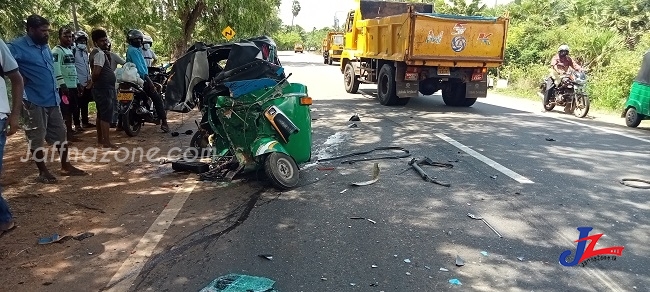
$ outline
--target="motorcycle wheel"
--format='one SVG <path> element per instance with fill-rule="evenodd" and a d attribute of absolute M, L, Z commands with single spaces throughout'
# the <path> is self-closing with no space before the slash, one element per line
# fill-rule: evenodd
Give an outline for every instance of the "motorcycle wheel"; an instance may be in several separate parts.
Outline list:
<path fill-rule="evenodd" d="M 299 170 L 294 160 L 289 156 L 283 153 L 277 152 L 272 152 L 267 156 L 264 164 L 265 172 L 267 176 L 275 187 L 281 190 L 287 190 L 296 186 L 299 181 Z"/>
<path fill-rule="evenodd" d="M 555 105 L 555 103 L 551 103 L 550 100 L 550 92 L 547 96 L 545 93 L 545 85 L 544 87 L 541 91 L 541 92 L 543 96 L 543 107 L 545 111 L 551 111 L 554 109 Z"/>
<path fill-rule="evenodd" d="M 122 116 L 122 126 L 124 130 L 128 136 L 133 137 L 137 136 L 140 132 L 143 125 L 143 123 L 137 116 L 132 108 L 125 112 Z"/>
<path fill-rule="evenodd" d="M 580 94 L 582 95 L 577 95 L 575 99 L 575 104 L 573 113 L 576 117 L 583 118 L 586 116 L 589 110 L 590 105 L 590 101 L 588 95 L 584 95 Z"/>

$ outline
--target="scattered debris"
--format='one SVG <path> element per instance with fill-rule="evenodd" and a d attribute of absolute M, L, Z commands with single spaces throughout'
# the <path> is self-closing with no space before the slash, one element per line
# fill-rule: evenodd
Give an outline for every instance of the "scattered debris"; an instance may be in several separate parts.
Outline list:
<path fill-rule="evenodd" d="M 351 123 L 353 124 L 349 124 L 348 127 L 349 128 L 356 128 L 359 126 L 355 123 Z"/>
<path fill-rule="evenodd" d="M 373 184 L 379 180 L 379 168 L 378 163 L 374 163 L 373 172 L 372 177 L 373 175 L 373 179 L 368 181 L 362 182 L 357 182 L 350 184 L 353 186 L 364 186 L 368 185 Z"/>
<path fill-rule="evenodd" d="M 236 274 L 229 274 L 213 280 L 207 287 L 205 287 L 198 292 L 242 291 L 261 292 L 277 292 L 277 290 L 273 289 L 274 281 L 267 278 Z"/>
<path fill-rule="evenodd" d="M 178 132 L 175 131 L 171 133 L 172 138 L 173 137 L 176 137 L 180 135 Z"/>
<path fill-rule="evenodd" d="M 488 256 L 488 252 L 484 251 L 479 252 L 484 256 L 487 257 Z"/>
<path fill-rule="evenodd" d="M 427 157 L 424 157 L 424 159 L 418 162 L 418 165 L 426 165 L 440 167 L 447 168 L 451 168 L 455 167 L 451 164 L 447 163 L 436 162 Z"/>
<path fill-rule="evenodd" d="M 429 270 L 431 270 L 431 268 L 430 267 L 425 265 L 424 267 Z"/>
<path fill-rule="evenodd" d="M 372 265 L 371 268 L 378 268 L 378 266 L 376 265 Z"/>
<path fill-rule="evenodd" d="M 372 283 L 368 286 L 375 287 L 379 286 L 378 282 L 374 282 L 376 283 Z"/>
<path fill-rule="evenodd" d="M 484 219 L 482 217 L 478 217 L 471 213 L 467 213 L 467 216 L 473 219 L 477 220 L 481 220 L 494 232 L 501 238 L 502 238 L 502 235 L 495 229 Z"/>
<path fill-rule="evenodd" d="M 339 193 L 341 194 L 345 193 L 345 192 L 349 189 L 344 189 L 344 190 Z"/>
<path fill-rule="evenodd" d="M 406 263 L 410 263 L 411 262 L 410 259 L 405 259 L 404 262 Z"/>
<path fill-rule="evenodd" d="M 368 154 L 377 151 L 384 151 L 389 150 L 400 151 L 404 152 L 404 154 L 389 156 L 372 157 L 368 158 L 353 159 L 341 161 L 342 164 L 346 163 L 351 164 L 355 162 L 364 161 L 378 160 L 385 159 L 394 159 L 405 158 L 411 156 L 410 152 L 402 147 L 392 146 L 385 147 L 378 147 L 368 151 L 357 152 L 339 156 L 334 157 L 320 158 L 316 161 L 319 162 L 328 161 L 338 159 Z"/>
<path fill-rule="evenodd" d="M 523 261 L 524 259 L 524 257 L 518 257 L 517 258 L 519 261 Z"/>
<path fill-rule="evenodd" d="M 410 276 L 412 274 L 410 272 L 406 272 L 405 274 Z"/>
<path fill-rule="evenodd" d="M 361 220 L 362 219 L 366 219 L 363 217 L 351 217 L 348 219 L 353 219 L 357 220 L 357 219 Z"/>
<path fill-rule="evenodd" d="M 456 266 L 464 266 L 464 261 L 461 257 L 457 255 L 456 260 Z"/>
<path fill-rule="evenodd" d="M 620 180 L 620 184 L 630 187 L 640 189 L 650 189 L 650 180 L 641 179 L 633 178 L 624 178 Z M 637 182 L 642 184 L 631 184 L 627 182 Z"/>
<path fill-rule="evenodd" d="M 269 254 L 261 254 L 257 256 L 260 257 L 270 261 L 273 259 L 273 255 Z"/>
<path fill-rule="evenodd" d="M 371 219 L 366 218 L 366 220 L 374 224 L 376 224 L 376 221 L 375 221 Z"/>
<path fill-rule="evenodd" d="M 73 236 L 73 239 L 80 241 L 81 241 L 88 238 L 93 237 L 95 234 L 91 232 L 85 232 L 81 233 L 77 234 L 79 235 Z"/>
<path fill-rule="evenodd" d="M 354 283 L 350 283 L 350 286 L 356 286 L 356 284 Z"/>
<path fill-rule="evenodd" d="M 450 284 L 455 285 L 462 285 L 462 283 L 457 279 L 450 279 L 449 282 Z"/>
<path fill-rule="evenodd" d="M 490 178 L 495 179 L 499 178 L 498 177 L 497 175 L 492 175 L 494 176 L 490 176 Z"/>
<path fill-rule="evenodd" d="M 557 141 L 555 139 L 551 138 L 546 138 L 546 142 L 547 141 L 553 142 L 551 141 Z"/>
<path fill-rule="evenodd" d="M 322 276 L 321 281 L 327 281 L 327 278 L 323 277 Z"/>
<path fill-rule="evenodd" d="M 444 272 L 448 272 L 449 270 L 445 268 L 440 268 L 439 270 Z"/>
<path fill-rule="evenodd" d="M 71 238 L 71 236 L 64 236 L 62 237 L 55 233 L 55 234 L 52 235 L 48 237 L 43 237 L 38 239 L 38 244 L 41 245 L 49 244 L 57 242 L 63 242 Z"/>
<path fill-rule="evenodd" d="M 333 170 L 336 168 L 332 167 L 318 167 L 317 169 L 321 171 L 326 171 Z"/>
<path fill-rule="evenodd" d="M 361 121 L 357 113 L 356 113 L 348 120 L 351 121 Z"/>
<path fill-rule="evenodd" d="M 447 187 L 449 187 L 452 185 L 445 183 L 441 183 L 437 181 L 433 178 L 428 175 L 419 165 L 419 162 L 415 159 L 417 158 L 412 158 L 410 162 L 408 164 L 419 173 L 423 180 L 436 184 Z"/>

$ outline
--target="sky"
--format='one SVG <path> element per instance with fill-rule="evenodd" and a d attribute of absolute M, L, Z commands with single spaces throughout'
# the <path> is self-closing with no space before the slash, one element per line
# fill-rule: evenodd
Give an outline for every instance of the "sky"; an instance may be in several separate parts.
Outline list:
<path fill-rule="evenodd" d="M 356 2 L 353 0 L 332 0 L 328 1 L 320 0 L 298 0 L 301 6 L 301 10 L 293 22 L 310 32 L 313 27 L 320 28 L 334 26 L 334 20 L 335 14 L 339 19 L 339 24 L 343 24 L 348 11 L 355 8 Z M 292 7 L 292 0 L 282 0 L 280 10 L 281 18 L 286 25 L 290 25 L 292 20 L 291 5 Z M 482 2 L 490 7 L 494 6 L 495 0 L 485 0 Z M 505 4 L 513 0 L 496 0 L 498 4 Z M 411 2 L 420 2 L 414 0 Z"/>

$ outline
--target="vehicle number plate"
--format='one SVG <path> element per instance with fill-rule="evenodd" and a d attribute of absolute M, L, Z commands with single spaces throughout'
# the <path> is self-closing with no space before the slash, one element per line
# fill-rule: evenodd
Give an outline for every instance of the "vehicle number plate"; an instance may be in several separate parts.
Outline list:
<path fill-rule="evenodd" d="M 438 75 L 450 75 L 450 68 L 448 67 L 438 67 L 437 70 Z"/>
<path fill-rule="evenodd" d="M 134 94 L 131 92 L 119 92 L 117 98 L 120 101 L 128 101 L 133 100 L 133 98 Z"/>

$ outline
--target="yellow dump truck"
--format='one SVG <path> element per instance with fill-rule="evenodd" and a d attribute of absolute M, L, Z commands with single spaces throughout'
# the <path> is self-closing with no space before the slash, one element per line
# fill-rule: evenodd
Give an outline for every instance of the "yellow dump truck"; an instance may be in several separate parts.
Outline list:
<path fill-rule="evenodd" d="M 377 95 L 381 105 L 405 105 L 411 97 L 418 97 L 419 93 L 430 96 L 441 89 L 443 100 L 447 106 L 469 107 L 475 103 L 477 99 L 487 97 L 487 69 L 500 66 L 503 62 L 509 21 L 507 17 L 484 17 L 447 15 L 434 13 L 433 5 L 429 4 L 363 0 L 356 0 L 359 5 L 348 13 L 345 28 L 345 47 L 342 53 L 340 67 L 344 77 L 344 83 L 347 93 L 357 93 L 360 83 L 377 84 Z"/>
<path fill-rule="evenodd" d="M 344 48 L 344 32 L 329 32 L 323 43 L 323 52 L 324 64 L 332 65 L 333 61 L 340 62 L 341 55 Z"/>
<path fill-rule="evenodd" d="M 294 53 L 304 53 L 304 49 L 302 44 L 300 43 L 296 43 L 294 46 Z"/>

